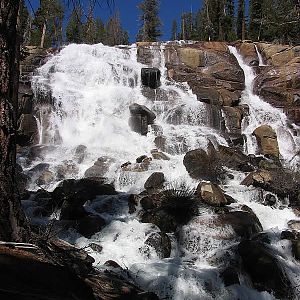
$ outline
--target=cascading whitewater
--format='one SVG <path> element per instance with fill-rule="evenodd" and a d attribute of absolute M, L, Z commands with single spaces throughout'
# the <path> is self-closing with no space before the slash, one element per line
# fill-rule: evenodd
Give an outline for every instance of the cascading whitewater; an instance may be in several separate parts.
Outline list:
<path fill-rule="evenodd" d="M 165 75 L 163 44 L 154 54 L 152 66 L 160 68 L 162 75 L 162 85 L 152 98 L 145 97 L 140 83 L 140 69 L 145 66 L 137 62 L 136 47 L 113 48 L 100 45 L 70 45 L 54 56 L 41 68 L 33 79 L 33 85 L 38 100 L 39 94 L 47 94 L 51 91 L 54 107 L 50 108 L 42 103 L 37 103 L 40 109 L 43 132 L 41 142 L 55 146 L 50 148 L 45 160 L 55 172 L 57 166 L 73 158 L 76 147 L 81 144 L 87 147 L 87 157 L 78 166 L 79 170 L 73 175 L 79 177 L 100 157 L 107 156 L 114 160 L 109 169 L 106 176 L 114 181 L 117 190 L 125 192 L 140 192 L 148 176 L 155 171 L 163 171 L 168 183 L 183 181 L 192 187 L 197 183 L 190 179 L 183 165 L 183 156 L 187 151 L 201 147 L 205 149 L 209 140 L 216 144 L 227 145 L 221 134 L 210 127 L 211 120 L 205 104 L 199 102 L 186 85 L 168 81 Z M 112 197 L 100 197 L 85 206 L 87 210 L 94 211 L 102 205 L 109 208 L 101 216 L 109 223 L 103 230 L 89 240 L 73 232 L 66 232 L 64 238 L 84 248 L 92 242 L 101 244 L 103 248 L 100 253 L 92 251 L 91 255 L 96 259 L 96 266 L 112 259 L 126 269 L 131 278 L 146 290 L 155 291 L 162 299 L 220 299 L 224 300 L 251 299 L 276 299 L 273 295 L 266 292 L 256 292 L 248 283 L 248 278 L 243 274 L 238 274 L 241 284 L 225 287 L 218 271 L 228 262 L 220 257 L 231 257 L 231 248 L 240 243 L 230 226 L 217 226 L 216 221 L 216 214 L 209 208 L 183 226 L 176 234 L 168 234 L 172 243 L 171 257 L 162 259 L 152 247 L 148 247 L 145 243 L 149 236 L 161 232 L 155 225 L 139 223 L 137 214 L 128 214 L 127 194 Z M 281 259 L 289 261 L 288 273 L 296 286 L 299 281 L 298 275 L 299 267 L 293 264 L 289 247 L 278 239 L 281 230 L 285 228 L 287 221 L 296 218 L 293 212 L 287 208 L 282 209 L 267 207 L 255 201 L 259 192 L 254 188 L 239 185 L 245 175 L 241 173 L 233 171 L 234 179 L 228 181 L 221 187 L 230 195 L 238 201 L 233 207 L 244 204 L 252 208 L 271 238 L 271 247 Z M 243 95 L 242 102 L 249 105 L 250 115 L 243 131 L 247 138 L 247 153 L 255 153 L 256 142 L 251 139 L 251 134 L 256 127 L 263 124 L 270 124 L 277 132 L 281 154 L 288 160 L 293 154 L 282 142 L 283 137 L 280 133 L 288 123 L 284 114 L 264 102 L 252 93 L 252 85 L 255 76 L 252 69 L 244 64 L 241 57 L 234 48 L 230 48 L 246 75 L 246 88 Z M 133 102 L 145 105 L 157 114 L 155 124 L 164 135 L 170 160 L 162 161 L 152 161 L 147 172 L 122 172 L 120 165 L 127 161 L 134 161 L 139 156 L 144 154 L 149 155 L 154 146 L 155 132 L 154 128 L 144 137 L 132 131 L 128 125 L 129 107 Z M 42 112 L 46 112 L 47 118 L 43 120 Z"/>
<path fill-rule="evenodd" d="M 205 104 L 198 102 L 186 85 L 167 82 L 164 75 L 165 71 L 163 45 L 154 58 L 152 65 L 160 68 L 163 75 L 160 90 L 161 97 L 157 95 L 150 99 L 143 96 L 140 78 L 141 67 L 146 67 L 136 61 L 136 46 L 124 48 L 114 48 L 100 45 L 70 45 L 54 56 L 43 66 L 38 70 L 38 74 L 33 79 L 33 86 L 37 95 L 51 92 L 55 104 L 48 122 L 40 122 L 50 124 L 46 130 L 47 136 L 46 143 L 54 144 L 58 140 L 60 144 L 56 149 L 48 153 L 46 160 L 55 172 L 55 166 L 73 157 L 75 146 L 84 145 L 88 148 L 88 157 L 79 167 L 78 177 L 83 176 L 85 170 L 92 165 L 100 157 L 111 157 L 114 161 L 106 176 L 114 181 L 117 189 L 124 191 L 140 190 L 147 178 L 153 171 L 163 169 L 168 181 L 190 181 L 182 162 L 185 152 L 199 147 L 205 147 L 209 137 L 217 144 L 227 144 L 224 138 L 210 128 L 210 118 Z M 167 145 L 172 153 L 168 162 L 155 161 L 151 163 L 149 172 L 125 174 L 121 172 L 120 166 L 127 161 L 133 161 L 141 155 L 151 155 L 150 151 L 155 148 L 154 140 L 155 136 L 153 131 L 148 133 L 147 137 L 141 136 L 130 129 L 128 122 L 130 116 L 129 106 L 133 103 L 145 105 L 156 113 L 156 126 L 162 129 Z M 184 146 L 182 149 L 174 147 L 182 137 Z M 42 108 L 43 104 L 36 103 Z"/>

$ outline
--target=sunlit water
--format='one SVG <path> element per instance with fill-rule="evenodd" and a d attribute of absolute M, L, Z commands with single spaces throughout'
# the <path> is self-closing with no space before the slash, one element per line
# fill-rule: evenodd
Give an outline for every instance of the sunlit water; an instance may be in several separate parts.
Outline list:
<path fill-rule="evenodd" d="M 183 156 L 187 151 L 198 148 L 206 149 L 209 140 L 215 145 L 228 145 L 221 133 L 211 128 L 211 117 L 206 104 L 199 102 L 187 85 L 168 81 L 165 74 L 164 45 L 154 52 L 153 66 L 160 68 L 162 75 L 162 85 L 153 97 L 148 98 L 143 95 L 140 78 L 141 68 L 145 66 L 137 62 L 136 46 L 117 48 L 100 45 L 70 45 L 51 58 L 38 71 L 33 80 L 33 86 L 37 96 L 50 90 L 54 99 L 54 109 L 48 122 L 44 116 L 40 117 L 41 142 L 57 146 L 48 152 L 44 161 L 51 165 L 51 170 L 55 172 L 58 166 L 74 158 L 76 146 L 84 144 L 87 148 L 87 155 L 72 177 L 81 178 L 84 173 L 99 157 L 108 156 L 114 160 L 105 176 L 115 183 L 116 190 L 124 192 L 142 192 L 144 183 L 151 173 L 158 171 L 164 172 L 168 184 L 176 185 L 185 182 L 188 186 L 195 187 L 198 183 L 189 177 L 183 165 Z M 217 226 L 214 222 L 216 216 L 211 210 L 204 211 L 184 226 L 176 235 L 169 234 L 172 244 L 171 258 L 161 259 L 153 248 L 145 245 L 146 239 L 152 234 L 160 231 L 155 225 L 139 223 L 137 214 L 128 215 L 127 194 L 121 197 L 100 197 L 86 205 L 86 209 L 96 212 L 98 205 L 103 205 L 106 201 L 110 202 L 110 210 L 102 216 L 110 223 L 101 232 L 88 239 L 84 238 L 73 232 L 66 232 L 64 238 L 79 246 L 85 247 L 92 242 L 100 244 L 104 249 L 100 254 L 90 250 L 99 268 L 106 260 L 113 260 L 119 263 L 142 288 L 156 292 L 162 299 L 229 299 L 276 299 L 270 293 L 253 291 L 244 275 L 240 274 L 241 285 L 225 287 L 219 275 L 219 270 L 226 265 L 226 257 L 233 255 L 230 249 L 238 244 L 239 240 L 230 226 Z M 298 149 L 297 142 L 287 128 L 288 120 L 281 111 L 272 107 L 253 94 L 253 82 L 255 75 L 251 67 L 247 66 L 235 48 L 230 47 L 230 51 L 237 59 L 245 74 L 246 86 L 241 103 L 249 105 L 250 115 L 244 123 L 243 132 L 247 137 L 246 153 L 257 153 L 256 141 L 252 137 L 252 133 L 257 126 L 269 123 L 276 131 L 278 136 L 280 151 L 285 161 L 289 161 Z M 233 171 L 234 179 L 227 182 L 223 187 L 227 192 L 239 202 L 231 207 L 238 209 L 239 204 L 245 204 L 252 208 L 260 220 L 265 230 L 272 232 L 274 249 L 281 251 L 287 272 L 297 285 L 299 268 L 292 259 L 289 245 L 282 245 L 278 238 L 281 230 L 287 227 L 287 221 L 297 218 L 290 209 L 272 208 L 261 205 L 258 201 L 260 192 L 252 187 L 244 187 L 239 184 L 246 175 Z M 130 116 L 128 106 L 133 103 L 145 105 L 156 113 L 155 124 L 159 126 L 159 135 L 165 136 L 170 161 L 152 160 L 148 170 L 144 172 L 134 172 L 122 171 L 121 165 L 128 161 L 135 162 L 136 158 L 142 155 L 151 156 L 151 150 L 155 148 L 154 139 L 157 134 L 151 127 L 147 136 L 141 136 L 130 129 L 128 122 Z M 40 112 L 46 109 L 42 103 L 37 102 Z M 55 138 L 59 132 L 59 142 Z"/>

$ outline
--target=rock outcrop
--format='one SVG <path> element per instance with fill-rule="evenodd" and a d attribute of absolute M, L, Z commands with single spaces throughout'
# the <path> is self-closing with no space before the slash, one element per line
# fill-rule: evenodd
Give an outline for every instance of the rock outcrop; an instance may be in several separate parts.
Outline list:
<path fill-rule="evenodd" d="M 300 125 L 300 114 L 299 110 L 300 102 L 300 46 L 292 46 L 271 44 L 259 43 L 258 47 L 267 62 L 268 66 L 261 69 L 260 74 L 255 80 L 254 91 L 266 101 L 276 107 L 284 109 L 293 122 Z"/>

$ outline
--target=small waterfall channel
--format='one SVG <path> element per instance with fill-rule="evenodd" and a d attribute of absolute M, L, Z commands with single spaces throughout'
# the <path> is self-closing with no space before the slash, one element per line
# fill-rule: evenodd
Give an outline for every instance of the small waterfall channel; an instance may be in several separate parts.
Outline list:
<path fill-rule="evenodd" d="M 61 234 L 62 238 L 80 247 L 86 247 L 91 243 L 99 244 L 104 249 L 99 253 L 90 249 L 90 254 L 96 259 L 95 265 L 102 269 L 104 261 L 113 260 L 123 267 L 127 275 L 146 290 L 156 292 L 161 299 L 189 300 L 204 299 L 236 300 L 241 299 L 277 299 L 271 293 L 255 291 L 247 275 L 241 270 L 238 274 L 240 284 L 226 286 L 220 275 L 229 263 L 238 261 L 235 250 L 240 241 L 231 226 L 218 224 L 215 211 L 206 208 L 176 232 L 167 234 L 171 242 L 170 256 L 164 259 L 153 246 L 145 243 L 150 236 L 160 234 L 159 228 L 149 223 L 141 223 L 138 218 L 139 211 L 129 215 L 127 205 L 128 193 L 140 193 L 147 178 L 155 171 L 164 172 L 167 184 L 186 185 L 194 189 L 199 182 L 190 178 L 183 164 L 185 152 L 199 148 L 206 150 L 210 141 L 214 145 L 228 145 L 222 133 L 212 128 L 206 104 L 199 102 L 187 84 L 167 80 L 163 44 L 151 65 L 160 69 L 162 77 L 160 88 L 153 97 L 147 97 L 141 86 L 140 72 L 145 66 L 137 61 L 137 46 L 114 48 L 100 45 L 69 45 L 56 55 L 52 56 L 38 71 L 33 80 L 33 86 L 36 96 L 52 94 L 53 108 L 41 102 L 37 104 L 40 114 L 41 140 L 48 148 L 42 162 L 50 165 L 50 170 L 57 174 L 60 167 L 69 164 L 73 166 L 68 178 L 81 178 L 99 157 L 110 159 L 105 175 L 115 186 L 120 195 L 107 197 L 102 196 L 86 204 L 85 209 L 95 212 L 104 205 L 109 206 L 109 211 L 100 215 L 109 223 L 103 230 L 88 239 L 73 231 L 66 231 Z M 233 176 L 224 181 L 221 188 L 236 200 L 229 208 L 234 211 L 245 205 L 251 208 L 261 222 L 263 229 L 270 240 L 270 249 L 281 262 L 294 286 L 300 285 L 300 267 L 292 257 L 289 241 L 280 239 L 280 232 L 286 228 L 289 220 L 298 218 L 286 205 L 273 207 L 265 206 L 257 201 L 263 192 L 251 186 L 247 187 L 239 184 L 245 177 L 244 173 L 232 171 Z M 280 151 L 284 161 L 288 162 L 299 149 L 298 142 L 288 128 L 289 123 L 285 114 L 265 102 L 253 93 L 254 71 L 244 63 L 236 48 L 229 46 L 230 52 L 234 55 L 245 74 L 245 89 L 240 103 L 249 105 L 249 116 L 244 120 L 243 133 L 247 138 L 245 154 L 257 154 L 257 144 L 251 133 L 260 125 L 270 125 L 277 133 Z M 145 105 L 156 114 L 155 123 L 145 137 L 132 131 L 128 123 L 130 117 L 129 106 L 134 103 Z M 153 160 L 144 172 L 124 171 L 120 166 L 128 161 L 134 161 L 141 155 L 151 156 L 151 151 L 156 148 L 155 139 L 163 136 L 168 160 Z M 77 156 L 78 147 L 84 147 L 86 155 L 78 162 Z M 51 191 L 56 186 L 57 182 L 45 187 Z M 34 164 L 38 165 L 42 161 L 37 159 Z M 38 188 L 32 182 L 31 189 Z M 24 164 L 25 169 L 33 168 Z"/>

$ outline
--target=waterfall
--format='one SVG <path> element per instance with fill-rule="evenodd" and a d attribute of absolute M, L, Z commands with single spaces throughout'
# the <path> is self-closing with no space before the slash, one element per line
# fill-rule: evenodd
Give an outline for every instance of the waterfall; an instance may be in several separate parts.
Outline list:
<path fill-rule="evenodd" d="M 255 43 L 254 45 L 259 61 L 259 66 L 262 67 L 267 66 L 264 62 L 263 58 L 261 54 L 258 49 L 257 45 Z"/>
<path fill-rule="evenodd" d="M 89 240 L 70 230 L 63 233 L 64 239 L 85 249 L 92 243 L 101 244 L 102 249 L 99 253 L 91 250 L 90 254 L 95 258 L 95 266 L 100 268 L 108 260 L 114 260 L 124 268 L 128 277 L 145 290 L 154 291 L 162 299 L 187 300 L 207 299 L 228 300 L 276 300 L 272 293 L 255 291 L 245 274 L 239 271 L 237 275 L 241 284 L 225 285 L 219 274 L 232 262 L 238 265 L 236 250 L 241 238 L 236 235 L 232 226 L 220 224 L 215 208 L 201 208 L 200 213 L 174 233 L 168 233 L 171 243 L 171 254 L 169 258 L 161 258 L 153 248 L 144 243 L 151 235 L 161 233 L 157 226 L 139 222 L 139 212 L 128 214 L 128 193 L 140 193 L 146 180 L 155 171 L 164 172 L 167 184 L 184 184 L 194 188 L 199 182 L 190 178 L 183 164 L 183 157 L 187 151 L 199 148 L 206 150 L 209 141 L 216 145 L 228 145 L 220 132 L 211 127 L 211 116 L 206 104 L 199 102 L 187 84 L 167 80 L 163 45 L 152 49 L 153 56 L 152 67 L 159 68 L 162 76 L 160 88 L 154 91 L 141 87 L 140 70 L 147 66 L 137 62 L 137 45 L 113 48 L 100 44 L 96 45 L 69 45 L 39 68 L 32 82 L 38 108 L 48 116 L 41 116 L 40 131 L 43 136 L 41 140 L 49 149 L 42 161 L 49 164 L 52 171 L 57 172 L 58 167 L 71 161 L 76 164 L 76 169 L 70 178 L 81 178 L 85 172 L 98 158 L 105 157 L 111 161 L 105 175 L 122 194 L 115 196 L 100 196 L 86 204 L 87 211 L 97 211 L 97 206 L 105 206 L 108 211 L 100 215 L 107 221 L 107 225 Z M 289 244 L 282 242 L 279 237 L 282 230 L 286 228 L 289 220 L 297 218 L 291 209 L 285 207 L 271 207 L 260 204 L 257 199 L 267 193 L 253 187 L 247 187 L 240 184 L 247 174 L 230 169 L 231 179 L 226 179 L 221 188 L 237 201 L 223 210 L 239 210 L 244 204 L 252 209 L 259 219 L 270 240 L 270 247 L 282 261 L 288 260 L 289 276 L 294 279 L 295 286 L 299 284 L 299 266 L 293 263 Z M 256 153 L 257 147 L 252 133 L 259 125 L 268 124 L 276 130 L 281 154 L 287 162 L 299 146 L 287 127 L 289 123 L 284 113 L 268 104 L 253 92 L 254 70 L 245 64 L 241 56 L 234 47 L 228 47 L 245 73 L 245 89 L 240 102 L 249 106 L 249 115 L 244 122 L 243 133 L 247 138 L 246 154 Z M 130 117 L 129 106 L 134 103 L 144 105 L 156 114 L 155 124 L 150 127 L 146 137 L 132 131 L 128 122 Z M 165 141 L 165 152 L 169 160 L 152 160 L 144 172 L 122 170 L 121 165 L 129 161 L 133 163 L 142 155 L 151 156 L 151 151 L 156 147 L 154 139 L 162 136 Z M 39 99 L 39 95 L 50 93 L 53 99 L 53 106 L 49 109 L 45 108 L 45 103 Z M 86 147 L 86 155 L 80 163 L 75 160 L 76 150 L 81 145 Z M 48 189 L 54 189 L 52 184 Z M 38 188 L 33 184 L 31 188 Z"/>
<path fill-rule="evenodd" d="M 182 163 L 184 154 L 188 151 L 199 147 L 205 148 L 210 139 L 216 144 L 227 144 L 224 138 L 216 131 L 210 127 L 210 118 L 206 108 L 206 104 L 199 102 L 186 84 L 181 84 L 168 81 L 165 76 L 165 65 L 163 44 L 155 53 L 152 67 L 158 67 L 162 74 L 162 85 L 156 92 L 156 96 L 152 94 L 146 97 L 141 86 L 140 73 L 142 68 L 147 66 L 137 62 L 136 54 L 137 50 L 136 46 L 121 48 L 113 48 L 100 44 L 96 45 L 71 45 L 66 47 L 38 70 L 38 74 L 33 79 L 33 85 L 36 95 L 50 89 L 54 100 L 54 108 L 50 115 L 48 133 L 51 137 L 48 143 L 53 143 L 55 134 L 60 136 L 61 144 L 47 154 L 46 160 L 54 171 L 57 166 L 72 158 L 77 145 L 83 145 L 87 147 L 88 155 L 82 164 L 78 165 L 79 170 L 75 177 L 82 177 L 86 169 L 91 166 L 100 157 L 109 157 L 114 161 L 105 176 L 111 179 L 119 190 L 129 192 L 140 191 L 148 176 L 155 171 L 163 170 L 168 181 L 191 181 Z M 134 102 L 146 106 L 156 114 L 155 127 L 159 128 L 166 141 L 167 154 L 171 159 L 167 161 L 152 161 L 148 171 L 140 173 L 134 172 L 130 174 L 122 172 L 120 166 L 128 161 L 135 162 L 136 158 L 142 155 L 151 156 L 151 150 L 157 147 L 154 145 L 155 132 L 151 129 L 147 136 L 141 136 L 130 129 L 128 122 L 130 115 L 128 106 Z M 184 146 L 181 150 L 180 143 Z"/>
<path fill-rule="evenodd" d="M 272 106 L 253 93 L 253 86 L 256 75 L 252 67 L 243 62 L 243 58 L 235 47 L 229 46 L 229 50 L 236 58 L 245 75 L 245 89 L 242 95 L 241 104 L 246 104 L 249 108 L 249 116 L 244 119 L 244 124 L 242 132 L 247 137 L 246 150 L 247 154 L 257 154 L 257 150 L 256 139 L 254 139 L 252 133 L 258 127 L 262 125 L 269 125 L 276 131 L 280 152 L 284 161 L 289 162 L 297 154 L 299 147 L 299 139 L 293 135 L 293 131 L 289 127 L 296 128 L 296 125 L 290 123 L 284 112 L 279 109 Z M 292 163 L 296 164 L 299 163 L 295 161 Z"/>

